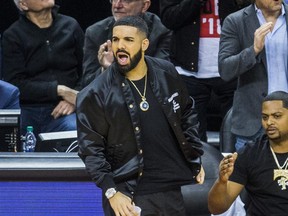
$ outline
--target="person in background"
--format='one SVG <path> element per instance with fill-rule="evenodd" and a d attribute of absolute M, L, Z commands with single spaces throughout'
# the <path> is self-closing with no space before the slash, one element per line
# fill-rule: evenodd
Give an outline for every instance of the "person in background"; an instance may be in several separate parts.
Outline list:
<path fill-rule="evenodd" d="M 147 11 L 149 9 L 151 2 L 150 0 L 110 0 L 112 13 L 114 15 L 100 21 L 87 28 L 85 35 L 83 68 L 84 72 L 83 82 L 83 86 L 87 86 L 94 78 L 102 73 L 114 60 L 113 54 L 111 48 L 111 43 L 112 29 L 114 22 L 123 17 L 130 15 L 140 15 L 146 22 L 149 29 L 149 37 L 150 45 L 145 55 L 147 55 L 164 59 L 169 60 L 169 50 L 171 35 L 171 31 L 166 28 L 161 22 L 158 16 Z"/>
<path fill-rule="evenodd" d="M 0 109 L 20 109 L 19 100 L 19 89 L 15 86 L 9 83 L 2 80 L 0 80 Z"/>
<path fill-rule="evenodd" d="M 172 63 L 161 59 L 144 55 L 149 45 L 148 35 L 149 30 L 144 20 L 138 16 L 125 16 L 115 22 L 112 32 L 112 49 L 115 60 L 109 68 L 78 94 L 77 99 L 77 124 L 79 155 L 83 161 L 92 179 L 103 192 L 103 208 L 106 216 L 115 215 L 128 216 L 135 212 L 133 208 L 133 203 L 142 209 L 141 215 L 186 216 L 181 188 L 182 185 L 194 183 L 203 183 L 205 174 L 200 161 L 203 151 L 201 142 L 198 136 L 198 124 L 197 115 L 193 107 L 193 102 L 189 96 L 186 88 Z"/>
<path fill-rule="evenodd" d="M 238 153 L 231 154 L 223 158 L 219 166 L 219 177 L 211 189 L 208 196 L 208 203 L 209 209 L 212 214 L 220 214 L 227 210 L 236 198 L 245 187 L 251 201 L 248 206 L 247 215 L 259 215 L 264 216 L 277 215 L 282 216 L 287 215 L 288 209 L 288 131 L 288 92 L 276 91 L 265 97 L 262 106 L 262 125 L 266 133 L 256 142 L 247 144 L 246 148 L 241 148 Z"/>
<path fill-rule="evenodd" d="M 219 104 L 220 116 L 223 118 L 232 105 L 234 91 L 236 88 L 236 80 L 232 80 L 228 82 L 222 80 L 218 71 L 218 60 L 219 40 L 221 27 L 218 12 L 218 0 L 160 0 L 160 16 L 162 21 L 165 26 L 173 31 L 173 36 L 171 44 L 171 60 L 174 64 L 178 72 L 186 83 L 189 93 L 195 100 L 195 106 L 198 116 L 200 124 L 199 133 L 200 139 L 207 142 L 207 108 L 214 94 Z"/>
<path fill-rule="evenodd" d="M 29 125 L 33 126 L 36 137 L 40 133 L 57 131 L 76 130 L 76 120 L 75 111 L 76 95 L 81 88 L 82 66 L 83 53 L 84 33 L 75 19 L 57 13 L 58 7 L 55 5 L 54 0 L 37 1 L 39 0 L 14 0 L 16 5 L 20 11 L 20 18 L 5 31 L 2 38 L 3 60 L 3 78 L 8 82 L 13 84 L 19 88 L 20 92 L 21 120 L 21 133 L 25 135 L 26 127 Z"/>
<path fill-rule="evenodd" d="M 221 77 L 226 81 L 238 79 L 238 85 L 234 95 L 233 106 L 233 110 L 231 123 L 232 127 L 231 132 L 236 135 L 236 142 L 235 146 L 237 150 L 245 146 L 247 142 L 254 141 L 261 136 L 263 132 L 261 128 L 261 102 L 267 94 L 277 90 L 288 91 L 287 72 L 287 57 L 288 53 L 287 34 L 288 6 L 281 1 L 267 0 L 256 0 L 250 5 L 226 17 L 223 24 L 220 41 L 219 56 L 219 69 Z"/>
<path fill-rule="evenodd" d="M 9 83 L 2 80 L 1 81 L 2 75 L 2 55 L 1 42 L 0 44 L 0 109 L 20 109 L 19 100 L 19 94 L 20 96 L 19 90 L 17 87 Z M 0 35 L 0 42 L 1 40 L 1 33 Z"/>

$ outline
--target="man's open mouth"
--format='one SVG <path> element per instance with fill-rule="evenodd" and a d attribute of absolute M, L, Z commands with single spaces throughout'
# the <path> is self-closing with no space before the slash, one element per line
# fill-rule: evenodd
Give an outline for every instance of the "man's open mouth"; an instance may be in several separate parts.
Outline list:
<path fill-rule="evenodd" d="M 129 55 L 125 53 L 121 52 L 118 52 L 117 55 L 117 60 L 120 65 L 127 65 L 129 60 Z"/>

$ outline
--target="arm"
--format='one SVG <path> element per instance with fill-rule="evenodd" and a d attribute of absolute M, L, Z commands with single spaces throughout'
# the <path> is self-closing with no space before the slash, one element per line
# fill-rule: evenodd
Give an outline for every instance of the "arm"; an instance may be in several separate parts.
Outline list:
<path fill-rule="evenodd" d="M 2 40 L 3 50 L 3 54 L 2 58 L 3 62 L 3 70 L 6 73 L 3 73 L 3 78 L 8 82 L 13 84 L 18 87 L 21 93 L 21 100 L 25 100 L 29 101 L 32 99 L 38 102 L 53 101 L 57 100 L 57 81 L 53 80 L 41 80 L 34 81 L 29 72 L 25 67 L 26 63 L 24 53 L 21 51 L 24 50 L 22 41 L 15 32 L 4 33 Z"/>
<path fill-rule="evenodd" d="M 77 24 L 74 31 L 75 49 L 75 55 L 78 63 L 77 66 L 78 81 L 76 85 L 75 90 L 77 90 L 78 91 L 82 89 L 83 68 L 82 66 L 83 64 L 83 55 L 84 37 L 84 33 L 79 24 L 77 22 Z M 74 103 L 71 103 L 75 105 L 76 99 L 76 97 L 75 96 Z"/>
<path fill-rule="evenodd" d="M 233 173 L 235 160 L 237 159 L 237 153 L 234 153 L 223 158 L 220 163 L 219 168 L 219 176 L 212 187 L 208 195 L 208 205 L 209 211 L 213 214 L 220 214 L 228 210 L 229 208 L 236 198 L 240 193 L 244 187 L 245 186 L 228 180 L 230 176 Z"/>
<path fill-rule="evenodd" d="M 174 30 L 191 23 L 196 18 L 200 16 L 200 10 L 202 6 L 203 2 L 202 0 L 164 0 L 160 1 L 160 16 L 163 23 L 166 27 L 172 30 Z"/>
<path fill-rule="evenodd" d="M 259 62 L 258 58 L 259 54 L 263 51 L 265 42 L 265 37 L 271 29 L 271 23 L 267 23 L 261 26 L 255 31 L 253 40 L 251 40 L 251 44 L 248 44 L 247 32 L 243 36 L 243 25 L 242 28 L 238 25 L 240 23 L 236 16 L 228 16 L 225 20 L 222 28 L 220 40 L 219 53 L 218 60 L 219 72 L 223 80 L 228 81 L 233 79 L 247 72 L 255 66 Z M 233 68 L 233 70 L 230 69 Z"/>
<path fill-rule="evenodd" d="M 101 65 L 98 59 L 98 52 L 99 54 L 101 44 L 105 42 L 107 40 L 108 36 L 105 38 L 103 42 L 102 43 L 102 38 L 99 38 L 102 36 L 95 38 L 94 29 L 87 28 L 85 35 L 84 48 L 83 69 L 83 78 L 82 83 L 83 87 L 87 86 L 95 77 L 101 74 L 102 70 Z"/>
<path fill-rule="evenodd" d="M 181 114 L 181 127 L 184 135 L 186 139 L 192 146 L 194 151 L 192 152 L 191 153 L 190 159 L 194 159 L 203 155 L 202 144 L 199 137 L 198 133 L 199 125 L 198 116 L 197 112 L 195 108 L 195 102 L 193 98 L 189 96 L 186 86 L 182 83 L 182 87 L 181 96 L 182 94 L 181 100 L 182 106 L 181 104 L 182 109 Z M 181 79 L 178 74 L 177 72 L 177 76 Z"/>
<path fill-rule="evenodd" d="M 108 133 L 109 127 L 105 117 L 104 110 L 101 108 L 103 103 L 101 99 L 91 94 L 84 90 L 84 93 L 82 90 L 77 96 L 77 103 L 76 107 L 77 119 L 77 130 L 79 150 L 79 156 L 83 161 L 89 174 L 98 187 L 105 191 L 109 188 L 115 188 L 116 186 L 112 176 L 111 167 L 106 158 L 106 137 Z"/>
<path fill-rule="evenodd" d="M 79 156 L 83 161 L 89 174 L 98 187 L 100 187 L 104 193 L 109 188 L 116 188 L 116 184 L 114 181 L 111 166 L 107 160 L 107 141 L 106 137 L 108 136 L 109 124 L 106 120 L 105 112 L 103 108 L 103 101 L 94 93 L 89 93 L 85 89 L 77 95 L 77 127 L 79 151 Z M 133 208 L 132 202 L 131 198 L 118 191 L 114 196 L 109 199 L 110 204 L 116 215 L 129 215 Z"/>
<path fill-rule="evenodd" d="M 9 96 L 5 98 L 8 99 L 3 101 L 8 101 L 3 105 L 2 109 L 20 109 L 19 98 L 20 93 L 18 88 L 13 86 L 10 87 L 10 83 L 9 86 L 7 84 L 7 90 L 0 93 L 2 94 L 6 94 L 4 95 Z"/>

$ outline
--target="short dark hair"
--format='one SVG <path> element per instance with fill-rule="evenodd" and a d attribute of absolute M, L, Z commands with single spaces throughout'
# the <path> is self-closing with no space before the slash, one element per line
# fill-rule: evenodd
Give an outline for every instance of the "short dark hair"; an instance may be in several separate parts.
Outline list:
<path fill-rule="evenodd" d="M 283 102 L 283 107 L 287 109 L 288 109 L 288 93 L 283 91 L 277 91 L 273 92 L 269 94 L 264 98 L 263 102 L 268 101 L 270 101 L 279 100 Z"/>
<path fill-rule="evenodd" d="M 147 24 L 144 19 L 139 16 L 127 16 L 118 20 L 114 23 L 113 28 L 116 26 L 120 26 L 122 25 L 127 26 L 131 26 L 136 28 L 143 33 L 144 33 L 145 37 L 148 37 L 148 32 L 149 32 Z"/>

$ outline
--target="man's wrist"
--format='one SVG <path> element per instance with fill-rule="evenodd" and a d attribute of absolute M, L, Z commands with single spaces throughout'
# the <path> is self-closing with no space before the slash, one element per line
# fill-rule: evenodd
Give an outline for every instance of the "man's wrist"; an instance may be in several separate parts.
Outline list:
<path fill-rule="evenodd" d="M 117 192 L 116 188 L 108 188 L 105 193 L 106 198 L 109 199 L 113 197 Z"/>

